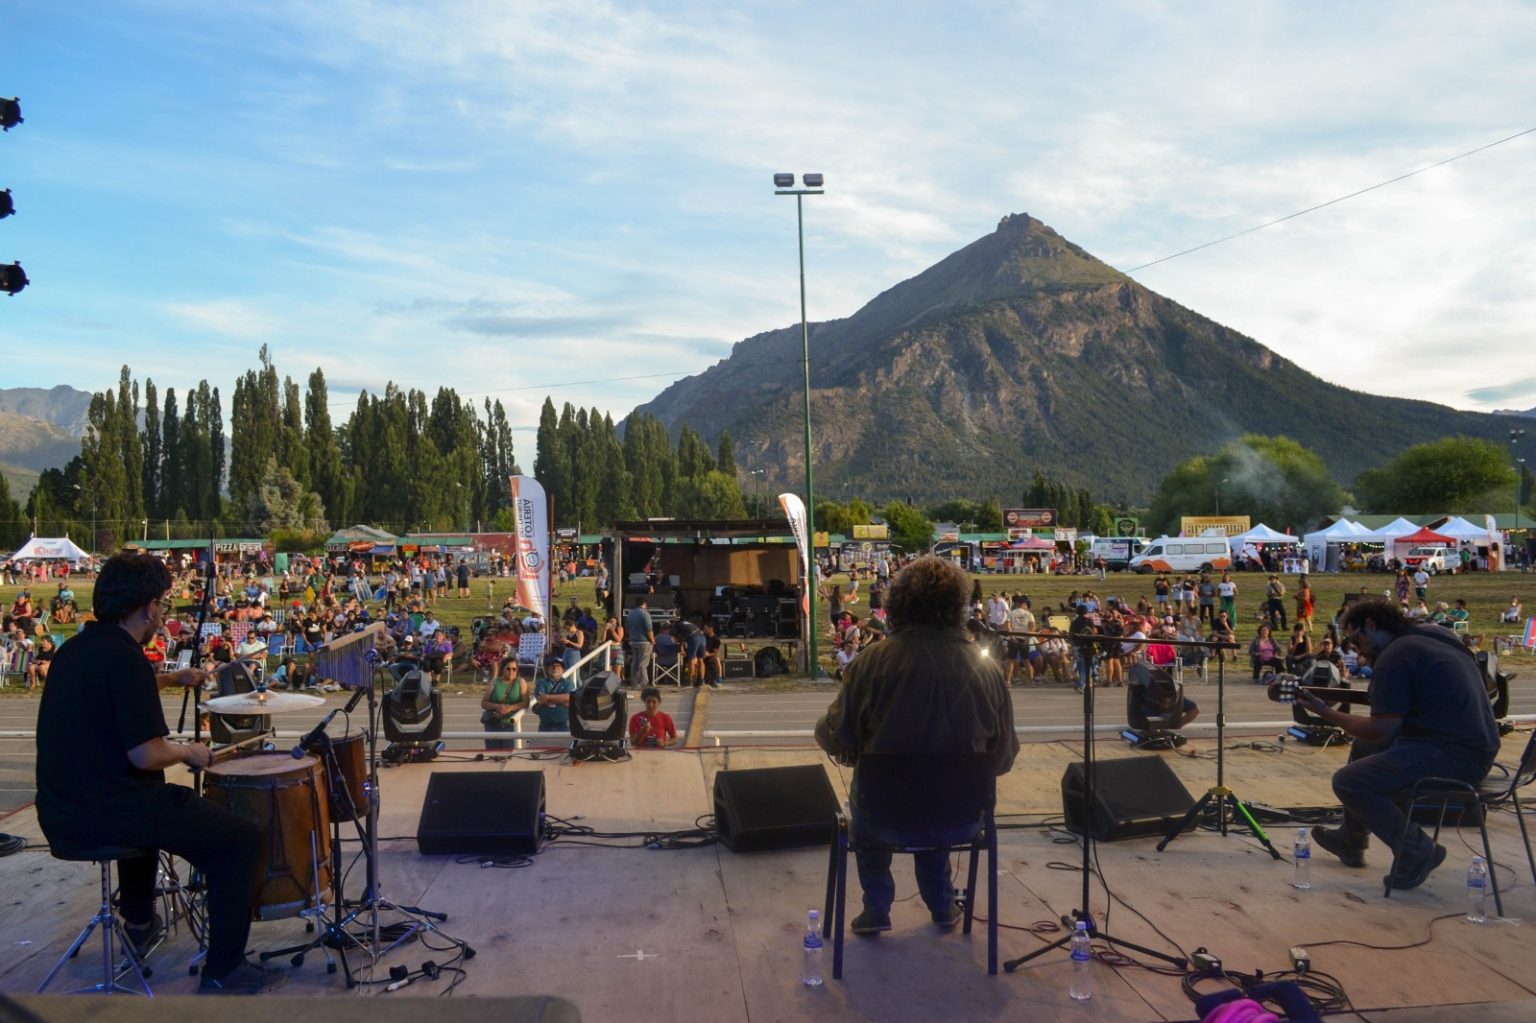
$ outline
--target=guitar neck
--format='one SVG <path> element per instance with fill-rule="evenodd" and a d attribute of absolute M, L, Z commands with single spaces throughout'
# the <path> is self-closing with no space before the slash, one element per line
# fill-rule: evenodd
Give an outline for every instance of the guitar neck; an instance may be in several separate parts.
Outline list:
<path fill-rule="evenodd" d="M 1303 690 L 1330 704 L 1342 703 L 1360 705 L 1368 705 L 1370 701 L 1369 690 L 1361 690 L 1307 686 L 1289 687 L 1290 693 L 1279 683 L 1272 683 L 1268 690 L 1268 697 L 1275 702 L 1292 702 L 1295 690 Z"/>

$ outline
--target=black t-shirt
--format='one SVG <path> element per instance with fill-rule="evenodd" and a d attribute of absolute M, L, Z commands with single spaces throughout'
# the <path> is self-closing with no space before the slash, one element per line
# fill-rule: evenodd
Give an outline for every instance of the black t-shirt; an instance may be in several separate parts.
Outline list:
<path fill-rule="evenodd" d="M 37 806 L 39 822 L 50 839 L 89 841 L 101 833 L 93 824 L 111 825 L 141 817 L 148 793 L 164 783 L 163 771 L 138 771 L 128 759 L 127 751 L 168 733 L 153 669 L 139 645 L 116 624 L 93 622 L 56 652 L 40 705 L 37 729 Z"/>
<path fill-rule="evenodd" d="M 1456 634 L 1439 626 L 1416 626 L 1392 641 L 1375 661 L 1370 691 L 1372 713 L 1403 715 L 1400 739 L 1458 748 L 1486 756 L 1491 761 L 1500 749 L 1500 738 L 1479 667 Z"/>

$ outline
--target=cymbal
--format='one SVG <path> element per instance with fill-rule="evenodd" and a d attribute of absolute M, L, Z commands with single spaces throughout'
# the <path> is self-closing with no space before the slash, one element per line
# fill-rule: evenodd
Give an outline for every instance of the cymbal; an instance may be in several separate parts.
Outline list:
<path fill-rule="evenodd" d="M 267 714 L 291 712 L 310 709 L 324 705 L 325 700 L 321 697 L 305 694 L 270 691 L 250 692 L 213 698 L 203 701 L 203 706 L 213 712 L 225 714 Z"/>

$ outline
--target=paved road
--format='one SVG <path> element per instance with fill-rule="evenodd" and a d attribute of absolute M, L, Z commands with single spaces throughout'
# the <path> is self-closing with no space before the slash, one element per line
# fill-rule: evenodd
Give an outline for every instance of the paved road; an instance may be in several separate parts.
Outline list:
<path fill-rule="evenodd" d="M 833 696 L 835 686 L 802 683 L 791 690 L 747 681 L 705 693 L 700 743 L 742 745 L 809 745 L 811 729 Z M 1026 730 L 1025 739 L 1069 739 L 1082 733 L 1083 701 L 1068 686 L 1013 688 L 1016 724 Z M 0 815 L 33 799 L 33 739 L 0 738 Z M 1267 700 L 1263 688 L 1250 684 L 1244 671 L 1226 685 L 1226 711 L 1229 729 L 1246 730 L 1288 718 L 1287 710 Z M 463 691 L 445 698 L 445 731 L 480 732 L 478 694 Z M 9 694 L 0 700 L 0 735 L 35 728 L 37 700 Z M 1096 701 L 1096 719 L 1101 728 L 1122 726 L 1126 719 L 1124 689 L 1099 689 Z M 675 717 L 680 734 L 688 734 L 699 697 L 694 690 L 676 691 L 664 691 L 664 708 Z M 1513 685 L 1511 714 L 1536 716 L 1536 677 L 1527 671 Z M 1187 685 L 1185 693 L 1202 705 L 1202 725 L 1214 725 L 1218 687 L 1214 683 Z M 312 711 L 278 717 L 279 732 L 299 732 L 311 726 L 325 711 Z M 166 718 L 174 728 L 182 704 L 179 697 L 165 700 Z M 345 694 L 332 694 L 327 701 L 330 709 L 345 703 Z M 449 747 L 475 748 L 474 740 L 454 740 Z M 1189 733 L 1197 737 L 1211 734 L 1197 725 Z M 525 727 L 537 728 L 531 717 Z M 733 733 L 769 733 L 753 736 Z"/>

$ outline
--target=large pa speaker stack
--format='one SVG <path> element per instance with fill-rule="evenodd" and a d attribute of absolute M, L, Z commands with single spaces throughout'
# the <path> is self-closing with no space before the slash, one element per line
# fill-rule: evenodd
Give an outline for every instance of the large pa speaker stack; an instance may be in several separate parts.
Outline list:
<path fill-rule="evenodd" d="M 832 839 L 835 816 L 841 807 L 823 768 L 816 765 L 718 772 L 714 785 L 715 826 L 723 844 L 733 852 L 753 852 L 829 844 Z"/>
<path fill-rule="evenodd" d="M 1089 831 L 1096 840 L 1109 841 L 1151 835 L 1165 835 L 1194 806 L 1194 800 L 1163 759 L 1155 755 L 1095 762 L 1094 799 L 1089 808 Z M 1062 780 L 1063 807 L 1068 830 L 1083 832 L 1084 763 L 1069 764 Z"/>
<path fill-rule="evenodd" d="M 541 849 L 546 804 L 544 775 L 536 771 L 435 772 L 430 776 L 417 832 L 418 850 L 424 854 L 533 855 Z"/>

